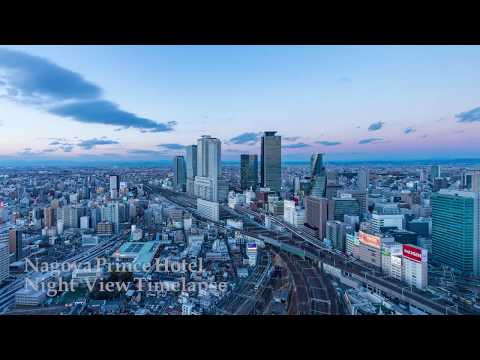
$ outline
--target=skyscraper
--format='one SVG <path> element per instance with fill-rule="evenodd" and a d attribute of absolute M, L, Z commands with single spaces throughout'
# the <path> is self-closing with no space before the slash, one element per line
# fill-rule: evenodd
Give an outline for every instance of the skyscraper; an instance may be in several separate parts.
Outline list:
<path fill-rule="evenodd" d="M 281 136 L 275 135 L 277 131 L 266 131 L 261 138 L 261 186 L 270 188 L 271 192 L 280 192 L 281 186 Z"/>
<path fill-rule="evenodd" d="M 328 199 L 324 198 L 319 198 L 307 196 L 305 199 L 305 222 L 309 227 L 317 230 L 319 239 L 324 240 L 326 233 L 326 227 L 328 207 Z"/>
<path fill-rule="evenodd" d="M 254 155 L 242 154 L 241 157 L 240 174 L 241 178 L 240 183 L 242 190 L 246 190 L 251 188 L 256 189 L 258 182 L 258 156 Z"/>
<path fill-rule="evenodd" d="M 9 248 L 10 254 L 15 254 L 15 259 L 16 261 L 20 260 L 23 256 L 23 240 L 22 242 L 23 235 L 22 231 L 14 228 L 13 228 L 9 230 Z"/>
<path fill-rule="evenodd" d="M 433 193 L 431 197 L 432 213 L 432 255 L 436 261 L 456 269 L 466 274 L 471 274 L 475 276 L 480 275 L 479 232 L 480 223 L 479 219 L 480 215 L 480 194 L 473 192 L 449 190 L 441 190 L 437 193 Z"/>
<path fill-rule="evenodd" d="M 116 199 L 117 198 L 119 193 L 119 189 L 120 185 L 119 186 L 120 180 L 118 175 L 110 175 L 109 181 L 110 183 L 110 195 L 112 199 Z"/>
<path fill-rule="evenodd" d="M 194 184 L 195 176 L 197 176 L 197 145 L 190 145 L 186 147 L 186 174 L 187 178 L 186 183 L 186 190 L 189 195 L 194 195 Z"/>
<path fill-rule="evenodd" d="M 197 176 L 195 177 L 194 188 L 194 194 L 203 199 L 210 201 L 226 201 L 228 190 L 225 192 L 226 182 L 221 177 L 221 141 L 208 135 L 203 135 L 197 142 Z"/>
<path fill-rule="evenodd" d="M 9 258 L 10 254 L 9 253 L 9 234 L 8 225 L 0 223 L 0 284 L 9 276 L 9 263 L 10 265 Z"/>
<path fill-rule="evenodd" d="M 324 165 L 323 167 L 323 154 L 318 153 L 311 156 L 311 179 L 310 196 L 321 198 L 326 197 L 327 175 Z"/>
<path fill-rule="evenodd" d="M 55 209 L 52 207 L 48 207 L 44 208 L 44 224 L 46 228 L 53 228 L 55 225 Z"/>
<path fill-rule="evenodd" d="M 464 187 L 470 191 L 476 192 L 480 192 L 480 169 L 472 169 L 474 170 L 469 170 L 465 172 L 464 177 L 464 184 L 463 182 Z"/>
<path fill-rule="evenodd" d="M 0 283 L 7 279 L 9 275 L 9 250 L 8 243 L 2 242 L 0 242 Z"/>
<path fill-rule="evenodd" d="M 357 174 L 357 182 L 359 190 L 365 191 L 368 189 L 369 181 L 369 170 L 367 169 L 360 169 Z"/>
<path fill-rule="evenodd" d="M 186 167 L 185 160 L 183 156 L 175 156 L 173 161 L 174 173 L 173 184 L 174 182 L 174 187 L 176 190 L 183 191 L 185 190 L 186 182 Z"/>
<path fill-rule="evenodd" d="M 430 170 L 430 177 L 432 182 L 437 178 L 441 177 L 440 174 L 440 166 L 438 165 L 433 165 Z"/>
<path fill-rule="evenodd" d="M 203 135 L 197 142 L 197 175 L 201 177 L 207 177 L 211 178 L 216 179 L 220 176 L 221 172 L 221 141 L 208 135 Z"/>

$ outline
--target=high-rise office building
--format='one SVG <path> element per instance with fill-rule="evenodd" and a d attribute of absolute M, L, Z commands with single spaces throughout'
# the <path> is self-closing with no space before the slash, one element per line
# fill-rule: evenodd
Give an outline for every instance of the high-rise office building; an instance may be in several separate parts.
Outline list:
<path fill-rule="evenodd" d="M 8 278 L 9 274 L 9 248 L 8 243 L 4 242 L 0 242 L 0 283 L 1 283 L 6 279 Z"/>
<path fill-rule="evenodd" d="M 480 214 L 480 193 L 450 190 L 441 190 L 437 193 L 433 193 L 431 197 L 432 215 L 432 257 L 438 262 L 451 267 L 463 273 L 478 276 L 480 275 L 480 248 L 479 244 Z"/>
<path fill-rule="evenodd" d="M 16 261 L 20 260 L 23 256 L 23 233 L 22 231 L 18 229 L 13 228 L 9 230 L 9 248 L 10 254 L 15 254 L 15 259 Z"/>
<path fill-rule="evenodd" d="M 311 185 L 309 195 L 314 197 L 321 198 L 326 197 L 327 175 L 326 170 L 323 164 L 323 154 L 319 153 L 311 155 Z"/>
<path fill-rule="evenodd" d="M 401 214 L 399 209 L 396 204 L 376 204 L 375 209 L 373 210 L 371 218 L 369 222 L 370 227 L 370 231 L 375 234 L 381 233 L 383 228 L 391 228 L 395 227 L 399 229 L 404 229 L 405 218 L 403 214 Z"/>
<path fill-rule="evenodd" d="M 441 177 L 440 166 L 438 165 L 432 165 L 430 171 L 430 176 L 432 183 L 436 178 L 440 178 Z"/>
<path fill-rule="evenodd" d="M 51 228 L 55 227 L 55 209 L 52 207 L 48 207 L 44 208 L 44 224 L 46 228 Z"/>
<path fill-rule="evenodd" d="M 197 142 L 197 176 L 195 177 L 194 188 L 194 195 L 209 201 L 223 201 L 227 198 L 224 193 L 224 183 L 220 184 L 220 192 L 219 189 L 219 179 L 221 176 L 221 141 L 208 135 L 203 135 Z"/>
<path fill-rule="evenodd" d="M 110 179 L 109 177 L 110 183 L 110 195 L 112 199 L 114 199 L 118 198 L 120 185 L 120 179 L 118 175 L 110 175 Z"/>
<path fill-rule="evenodd" d="M 326 226 L 326 234 L 325 238 L 330 241 L 332 247 L 337 250 L 345 252 L 346 248 L 346 226 L 343 222 L 339 221 L 327 221 Z"/>
<path fill-rule="evenodd" d="M 197 142 L 197 176 L 210 178 L 217 179 L 221 174 L 221 141 L 208 135 L 203 135 Z"/>
<path fill-rule="evenodd" d="M 188 145 L 185 150 L 186 170 L 186 174 L 187 178 L 186 183 L 186 190 L 189 195 L 194 195 L 194 182 L 197 175 L 197 145 Z"/>
<path fill-rule="evenodd" d="M 467 170 L 464 175 L 463 179 L 463 185 L 465 189 L 471 191 L 476 192 L 480 192 L 480 169 L 475 169 L 471 170 Z"/>
<path fill-rule="evenodd" d="M 240 180 L 241 190 L 247 190 L 251 188 L 256 189 L 258 182 L 258 155 L 241 154 L 240 174 L 241 178 Z"/>
<path fill-rule="evenodd" d="M 318 231 L 318 235 L 319 239 L 324 240 L 326 233 L 326 227 L 328 207 L 328 199 L 324 198 L 319 198 L 307 196 L 305 199 L 305 222 L 309 227 L 314 229 Z"/>
<path fill-rule="evenodd" d="M 360 169 L 357 174 L 357 182 L 359 190 L 364 191 L 365 191 L 368 189 L 369 181 L 369 170 L 367 169 Z"/>
<path fill-rule="evenodd" d="M 280 192 L 281 186 L 281 136 L 275 135 L 277 131 L 266 131 L 261 138 L 261 186 L 268 188 L 273 192 Z"/>
<path fill-rule="evenodd" d="M 349 215 L 360 216 L 360 206 L 358 200 L 354 198 L 349 194 L 342 194 L 341 197 L 335 197 L 328 201 L 328 220 L 344 221 L 344 215 Z"/>
<path fill-rule="evenodd" d="M 186 186 L 186 167 L 185 160 L 183 156 L 175 156 L 173 162 L 174 172 L 174 176 L 173 181 L 175 190 L 184 191 Z"/>

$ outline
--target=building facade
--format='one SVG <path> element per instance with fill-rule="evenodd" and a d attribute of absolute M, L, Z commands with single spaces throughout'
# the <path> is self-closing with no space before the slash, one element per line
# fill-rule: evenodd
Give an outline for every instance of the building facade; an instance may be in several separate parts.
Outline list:
<path fill-rule="evenodd" d="M 261 187 L 268 188 L 273 192 L 280 192 L 281 188 L 281 136 L 275 135 L 277 131 L 266 131 L 261 138 Z"/>

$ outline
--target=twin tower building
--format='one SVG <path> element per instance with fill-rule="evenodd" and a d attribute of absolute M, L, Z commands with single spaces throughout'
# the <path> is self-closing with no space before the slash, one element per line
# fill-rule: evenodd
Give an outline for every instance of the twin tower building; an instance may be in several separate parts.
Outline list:
<path fill-rule="evenodd" d="M 221 140 L 205 134 L 197 141 L 197 145 L 186 146 L 186 156 L 175 156 L 174 161 L 174 187 L 178 190 L 183 191 L 209 201 L 222 202 L 227 200 L 229 188 L 227 181 L 222 177 L 221 162 Z M 261 138 L 261 147 L 260 182 L 258 180 L 258 155 L 241 155 L 241 189 L 255 189 L 258 185 L 268 188 L 273 192 L 280 192 L 281 186 L 281 136 L 276 135 L 275 131 L 266 131 Z"/>

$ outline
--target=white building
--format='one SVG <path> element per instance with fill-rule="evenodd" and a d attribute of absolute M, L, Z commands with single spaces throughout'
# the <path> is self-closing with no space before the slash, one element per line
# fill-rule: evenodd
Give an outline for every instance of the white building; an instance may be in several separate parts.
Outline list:
<path fill-rule="evenodd" d="M 98 236 L 88 235 L 84 234 L 86 235 L 82 235 L 82 246 L 95 246 L 99 244 L 99 238 Z"/>
<path fill-rule="evenodd" d="M 403 266 L 402 265 L 403 280 L 408 284 L 414 286 L 420 289 L 424 289 L 428 284 L 428 250 L 413 245 L 405 244 L 403 246 L 403 260 L 402 258 Z"/>
<path fill-rule="evenodd" d="M 400 281 L 402 281 L 402 244 L 394 242 L 396 243 L 386 243 L 382 245 L 382 272 L 391 277 Z"/>
<path fill-rule="evenodd" d="M 89 216 L 84 216 L 80 217 L 80 228 L 83 229 L 89 229 Z"/>
<path fill-rule="evenodd" d="M 205 218 L 215 222 L 218 222 L 220 218 L 220 213 L 219 204 L 218 202 L 214 202 L 201 199 L 197 199 L 197 210 L 199 215 Z"/>
<path fill-rule="evenodd" d="M 404 216 L 398 212 L 398 213 L 393 214 L 378 213 L 374 211 L 371 218 L 370 223 L 370 230 L 374 233 L 379 233 L 382 226 L 383 227 L 396 227 L 399 229 L 404 229 Z"/>
<path fill-rule="evenodd" d="M 249 266 L 254 266 L 256 265 L 257 257 L 257 244 L 254 242 L 248 242 L 250 243 L 246 243 L 246 253 L 248 258 L 248 262 Z"/>
<path fill-rule="evenodd" d="M 43 303 L 47 296 L 45 291 L 41 290 L 37 290 L 30 288 L 25 288 L 18 290 L 15 294 L 15 305 L 22 306 L 37 306 Z"/>

